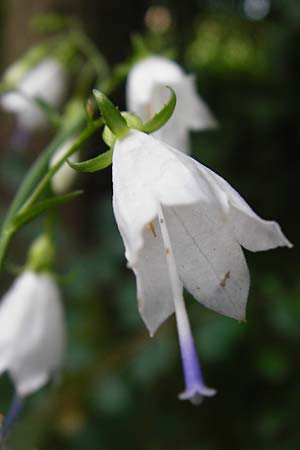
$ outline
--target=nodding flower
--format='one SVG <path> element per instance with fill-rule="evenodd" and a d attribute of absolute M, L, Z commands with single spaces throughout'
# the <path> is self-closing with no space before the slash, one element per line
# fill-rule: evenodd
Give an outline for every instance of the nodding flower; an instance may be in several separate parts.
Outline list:
<path fill-rule="evenodd" d="M 12 379 L 18 397 L 23 398 L 43 387 L 61 366 L 65 344 L 65 337 L 63 313 L 60 293 L 54 279 L 50 273 L 44 272 L 37 273 L 26 269 L 15 281 L 3 297 L 0 306 L 0 374 L 7 371 Z"/>
<path fill-rule="evenodd" d="M 208 308 L 226 316 L 239 320 L 244 320 L 250 280 L 249 273 L 242 247 L 253 252 L 291 245 L 276 222 L 261 219 L 226 181 L 211 170 L 180 151 L 149 135 L 137 130 L 131 130 L 125 137 L 115 142 L 113 156 L 113 205 L 115 218 L 125 246 L 125 256 L 136 277 L 139 310 L 151 336 L 169 316 L 175 312 L 184 371 L 185 389 L 179 398 L 188 399 L 197 404 L 206 396 L 214 395 L 215 391 L 205 387 L 183 297 L 183 287 L 200 303 Z"/>

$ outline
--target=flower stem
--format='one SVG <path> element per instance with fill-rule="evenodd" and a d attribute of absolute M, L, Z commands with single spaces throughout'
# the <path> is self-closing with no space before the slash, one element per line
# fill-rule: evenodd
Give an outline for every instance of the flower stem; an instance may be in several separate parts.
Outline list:
<path fill-rule="evenodd" d="M 98 129 L 103 125 L 103 119 L 101 118 L 89 124 L 86 129 L 82 132 L 76 141 L 62 157 L 52 167 L 44 176 L 30 196 L 19 211 L 20 214 L 33 205 L 43 192 L 46 188 L 49 182 L 53 176 L 59 169 L 66 159 L 78 150 L 89 137 Z"/>

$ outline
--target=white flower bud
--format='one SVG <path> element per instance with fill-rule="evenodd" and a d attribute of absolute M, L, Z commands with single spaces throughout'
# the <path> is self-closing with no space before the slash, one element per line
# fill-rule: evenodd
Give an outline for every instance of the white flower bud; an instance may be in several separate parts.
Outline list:
<path fill-rule="evenodd" d="M 60 367 L 64 351 L 65 341 L 64 322 L 60 294 L 55 282 L 51 275 L 47 273 L 38 273 L 26 271 L 18 277 L 3 298 L 0 307 L 0 374 L 7 370 L 15 385 L 17 393 L 22 398 L 44 386 Z"/>

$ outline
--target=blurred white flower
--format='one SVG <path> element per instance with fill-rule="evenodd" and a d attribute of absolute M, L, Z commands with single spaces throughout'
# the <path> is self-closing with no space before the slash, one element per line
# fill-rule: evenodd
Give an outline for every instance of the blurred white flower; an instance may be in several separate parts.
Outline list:
<path fill-rule="evenodd" d="M 0 98 L 1 106 L 5 110 L 16 114 L 18 124 L 20 128 L 28 131 L 32 131 L 44 127 L 47 123 L 47 119 L 44 112 L 35 103 L 34 98 L 38 98 L 42 100 L 50 106 L 57 109 L 63 102 L 67 89 L 67 74 L 62 64 L 57 60 L 49 58 L 43 60 L 28 72 L 21 80 L 18 84 L 15 91 L 5 94 Z"/>
<path fill-rule="evenodd" d="M 60 367 L 63 355 L 65 343 L 64 322 L 60 294 L 55 282 L 51 275 L 47 273 L 37 273 L 25 270 L 16 280 L 4 296 L 0 305 L 0 373 L 8 371 L 15 385 L 18 397 L 23 397 L 37 390 L 47 383 L 50 378 Z"/>
<path fill-rule="evenodd" d="M 174 62 L 166 58 L 159 56 L 153 56 L 145 59 L 134 65 L 129 74 L 126 87 L 127 107 L 128 110 L 137 114 L 144 121 L 148 121 L 168 100 L 169 94 L 166 85 L 172 87 L 176 93 L 177 101 L 176 107 L 172 117 L 163 127 L 154 133 L 155 136 L 165 142 L 189 154 L 190 152 L 189 130 L 200 130 L 217 126 L 216 122 L 209 109 L 197 92 L 194 76 L 185 74 L 181 67 Z"/>
<path fill-rule="evenodd" d="M 139 311 L 151 334 L 175 311 L 176 316 L 187 390 L 179 397 L 199 404 L 203 396 L 213 395 L 214 391 L 204 385 L 183 299 L 183 288 L 190 292 L 200 303 L 217 312 L 239 320 L 244 320 L 249 287 L 249 273 L 241 246 L 251 251 L 266 250 L 281 246 L 291 246 L 276 222 L 266 221 L 257 216 L 237 192 L 222 178 L 209 169 L 183 153 L 148 135 L 133 129 L 125 138 L 115 144 L 113 156 L 113 204 L 115 217 L 124 242 L 128 263 L 136 275 Z"/>
<path fill-rule="evenodd" d="M 77 172 L 70 167 L 66 161 L 63 164 L 53 177 L 51 183 L 53 191 L 57 194 L 62 194 L 68 191 L 72 185 L 75 179 Z M 67 139 L 63 144 L 55 153 L 50 161 L 50 168 L 54 166 L 64 155 L 76 141 L 75 139 Z M 67 158 L 71 161 L 75 163 L 79 161 L 79 156 L 77 151 Z"/>

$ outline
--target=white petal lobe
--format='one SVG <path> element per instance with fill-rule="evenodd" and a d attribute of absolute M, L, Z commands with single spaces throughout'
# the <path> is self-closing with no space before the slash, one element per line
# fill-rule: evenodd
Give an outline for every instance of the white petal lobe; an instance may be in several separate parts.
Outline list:
<path fill-rule="evenodd" d="M 292 245 L 284 235 L 280 227 L 276 222 L 264 220 L 259 217 L 233 187 L 224 179 L 212 171 L 197 162 L 198 168 L 202 175 L 211 178 L 211 184 L 215 186 L 216 196 L 218 191 L 227 197 L 229 221 L 233 229 L 234 234 L 240 244 L 246 249 L 254 252 L 267 250 L 283 246 L 291 247 Z"/>
<path fill-rule="evenodd" d="M 138 259 L 132 268 L 136 276 L 138 305 L 140 313 L 151 335 L 153 335 L 157 329 L 174 311 L 174 307 L 166 258 L 162 240 L 160 228 L 156 218 L 149 226 L 144 229 L 143 238 L 143 246 L 139 252 Z"/>
<path fill-rule="evenodd" d="M 190 206 L 179 206 L 164 208 L 168 227 L 174 248 L 179 273 L 184 286 L 200 303 L 213 310 L 224 315 L 240 320 L 244 320 L 250 280 L 247 265 L 242 251 L 239 244 L 230 236 L 230 230 L 225 221 L 221 221 L 219 215 L 208 209 L 206 204 L 197 204 Z"/>
<path fill-rule="evenodd" d="M 192 166 L 181 159 L 182 153 L 172 148 L 144 133 L 134 130 L 121 141 L 116 141 L 113 157 L 113 186 L 114 190 L 113 203 L 116 220 L 126 246 L 126 257 L 130 264 L 134 263 L 138 251 L 142 244 L 142 234 L 145 226 L 157 216 L 157 207 L 159 203 L 171 205 L 176 204 L 189 204 L 197 201 L 201 198 L 205 201 L 214 202 L 210 186 L 199 178 L 197 170 Z"/>

